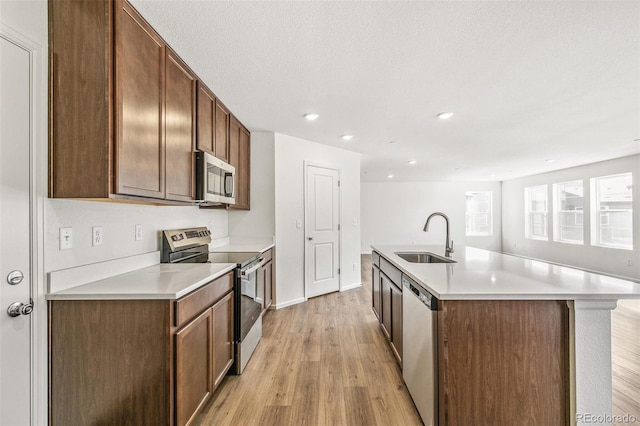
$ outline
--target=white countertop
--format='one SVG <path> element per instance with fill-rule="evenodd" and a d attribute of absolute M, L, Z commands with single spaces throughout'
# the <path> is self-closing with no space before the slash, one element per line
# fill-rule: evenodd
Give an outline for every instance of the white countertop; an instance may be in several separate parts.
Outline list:
<path fill-rule="evenodd" d="M 249 241 L 245 242 L 236 243 L 232 242 L 229 244 L 212 248 L 210 248 L 210 252 L 214 253 L 227 252 L 258 252 L 262 253 L 274 247 L 273 242 L 260 241 L 252 242 Z"/>
<path fill-rule="evenodd" d="M 640 283 L 572 268 L 471 247 L 458 246 L 451 258 L 458 263 L 437 263 L 429 264 L 411 263 L 397 256 L 394 252 L 430 252 L 444 257 L 444 247 L 428 245 L 376 245 L 372 248 L 439 299 L 450 300 L 528 300 L 532 299 L 549 300 L 595 300 L 640 299 Z"/>
<path fill-rule="evenodd" d="M 237 266 L 233 263 L 191 263 L 187 264 L 158 264 L 133 271 L 48 294 L 47 300 L 91 300 L 132 299 L 177 299 L 189 293 L 232 270 Z"/>

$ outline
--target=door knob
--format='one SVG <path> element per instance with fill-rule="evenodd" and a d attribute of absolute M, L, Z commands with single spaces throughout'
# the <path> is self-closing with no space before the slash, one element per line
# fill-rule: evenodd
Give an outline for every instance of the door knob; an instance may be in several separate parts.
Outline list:
<path fill-rule="evenodd" d="M 7 282 L 12 285 L 16 285 L 22 282 L 24 276 L 22 272 L 18 270 L 14 270 L 9 273 L 7 277 Z"/>
<path fill-rule="evenodd" d="M 307 237 L 308 240 L 311 241 L 315 238 L 312 237 Z"/>
<path fill-rule="evenodd" d="M 31 300 L 29 304 L 24 304 L 21 302 L 15 302 L 8 306 L 7 312 L 10 317 L 17 317 L 21 315 L 28 315 L 32 313 L 33 309 L 33 304 Z"/>

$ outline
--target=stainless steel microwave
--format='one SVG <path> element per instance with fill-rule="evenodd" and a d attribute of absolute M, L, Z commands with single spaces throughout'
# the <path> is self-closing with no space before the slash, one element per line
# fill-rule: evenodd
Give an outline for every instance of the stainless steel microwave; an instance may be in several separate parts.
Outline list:
<path fill-rule="evenodd" d="M 202 205 L 231 204 L 235 204 L 235 167 L 221 160 L 206 152 L 196 152 L 196 182 L 197 202 Z"/>

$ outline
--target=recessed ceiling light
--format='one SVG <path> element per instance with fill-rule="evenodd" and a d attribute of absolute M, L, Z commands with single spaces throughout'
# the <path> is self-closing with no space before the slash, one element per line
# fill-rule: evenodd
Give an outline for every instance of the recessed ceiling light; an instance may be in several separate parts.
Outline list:
<path fill-rule="evenodd" d="M 450 118 L 454 115 L 452 112 L 442 112 L 437 115 L 437 119 L 438 118 L 442 120 L 446 120 Z"/>
<path fill-rule="evenodd" d="M 490 177 L 494 177 L 497 175 L 493 174 L 490 174 Z"/>
<path fill-rule="evenodd" d="M 552 163 L 556 161 L 553 159 L 548 159 L 546 160 L 545 161 L 545 162 L 550 163 Z"/>
<path fill-rule="evenodd" d="M 341 140 L 342 139 L 346 141 L 350 141 L 349 140 L 353 139 L 354 136 L 349 134 L 345 134 L 341 136 Z"/>
<path fill-rule="evenodd" d="M 308 114 L 304 114 L 304 118 L 310 121 L 313 121 L 320 117 L 319 116 L 319 115 L 315 113 L 306 113 Z"/>
<path fill-rule="evenodd" d="M 418 162 L 415 160 L 410 160 L 409 159 L 408 164 L 413 165 L 414 165 Z"/>
<path fill-rule="evenodd" d="M 392 178 L 395 176 L 393 174 L 389 174 L 387 177 L 391 179 Z"/>

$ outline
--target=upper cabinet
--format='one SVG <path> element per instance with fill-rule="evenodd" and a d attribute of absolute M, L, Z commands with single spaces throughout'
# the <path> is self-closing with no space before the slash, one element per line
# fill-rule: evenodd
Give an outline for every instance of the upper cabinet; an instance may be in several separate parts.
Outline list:
<path fill-rule="evenodd" d="M 49 196 L 55 198 L 72 198 L 102 200 L 114 199 L 163 204 L 193 203 L 195 199 L 195 149 L 208 152 L 236 166 L 238 208 L 249 209 L 249 133 L 236 119 L 236 136 L 231 135 L 231 112 L 215 96 L 128 2 L 104 0 L 87 1 L 57 0 L 49 2 L 50 69 L 49 124 Z"/>
<path fill-rule="evenodd" d="M 232 209 L 250 210 L 250 132 L 232 115 L 229 121 L 229 163 L 236 168 L 236 183 L 235 204 L 228 207 Z"/>
<path fill-rule="evenodd" d="M 165 44 L 149 25 L 126 3 L 117 3 L 115 26 L 115 105 L 116 109 L 115 178 L 115 193 L 154 198 L 165 198 L 165 181 L 164 118 L 165 96 Z"/>

